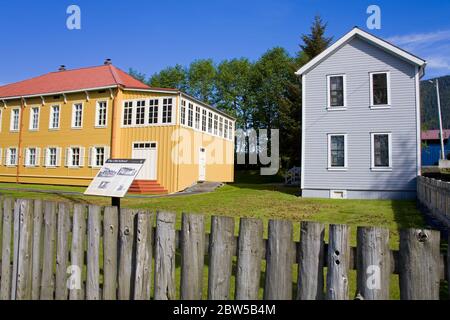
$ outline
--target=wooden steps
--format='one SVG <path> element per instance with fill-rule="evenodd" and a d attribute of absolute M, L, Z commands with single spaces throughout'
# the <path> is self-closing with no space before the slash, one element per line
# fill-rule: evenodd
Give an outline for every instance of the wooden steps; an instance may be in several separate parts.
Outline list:
<path fill-rule="evenodd" d="M 160 185 L 157 181 L 153 180 L 135 180 L 128 191 L 129 193 L 138 194 L 167 194 L 168 192 L 164 187 Z"/>

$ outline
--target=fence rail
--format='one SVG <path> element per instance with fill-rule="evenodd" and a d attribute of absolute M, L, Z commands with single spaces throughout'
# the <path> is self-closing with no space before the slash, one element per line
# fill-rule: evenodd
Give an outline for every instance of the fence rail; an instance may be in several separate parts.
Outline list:
<path fill-rule="evenodd" d="M 401 230 L 400 235 L 400 251 L 389 250 L 389 230 L 371 227 L 358 227 L 357 232 L 357 247 L 350 247 L 350 228 L 345 225 L 329 225 L 329 243 L 324 242 L 326 226 L 316 222 L 302 222 L 300 228 L 300 242 L 293 241 L 293 225 L 291 221 L 269 220 L 267 240 L 263 238 L 264 230 L 263 222 L 258 219 L 240 218 L 238 236 L 235 236 L 235 219 L 227 217 L 213 216 L 211 222 L 211 233 L 206 233 L 203 215 L 183 214 L 181 230 L 176 230 L 176 215 L 168 212 L 153 213 L 145 210 L 122 209 L 119 213 L 115 207 L 102 207 L 89 205 L 6 198 L 0 200 L 1 259 L 0 300 L 44 299 L 98 300 L 159 299 L 258 299 L 261 286 L 264 299 L 359 299 L 389 299 L 391 273 L 399 274 L 400 299 L 440 299 L 440 281 L 448 278 L 448 255 L 440 252 L 440 232 L 431 230 Z M 349 292 L 349 270 L 357 270 L 357 292 Z M 206 264 L 208 268 L 207 284 L 204 278 Z M 176 265 L 180 266 L 180 277 L 176 276 Z M 232 276 L 234 276 L 234 295 L 232 295 Z"/>

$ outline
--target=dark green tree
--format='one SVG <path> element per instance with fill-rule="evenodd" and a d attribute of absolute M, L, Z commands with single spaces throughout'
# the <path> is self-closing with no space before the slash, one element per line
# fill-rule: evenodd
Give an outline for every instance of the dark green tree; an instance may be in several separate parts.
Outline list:
<path fill-rule="evenodd" d="M 198 99 L 207 103 L 212 104 L 214 101 L 216 70 L 214 63 L 211 59 L 200 59 L 202 60 L 197 60 L 191 63 L 188 70 L 188 75 L 189 93 Z"/>
<path fill-rule="evenodd" d="M 311 30 L 311 33 L 302 35 L 301 38 L 303 42 L 300 46 L 301 50 L 298 56 L 301 57 L 302 53 L 307 55 L 308 58 L 311 59 L 318 55 L 328 47 L 332 40 L 332 37 L 326 37 L 325 34 L 327 24 L 322 21 L 321 17 L 318 14 L 315 18 L 310 30 Z"/>
<path fill-rule="evenodd" d="M 130 68 L 128 73 L 133 77 L 138 80 L 144 83 L 147 83 L 146 76 L 145 74 L 141 73 L 138 71 L 132 68 Z"/>
<path fill-rule="evenodd" d="M 180 89 L 178 90 L 186 91 L 188 87 L 187 82 L 187 69 L 178 64 L 173 67 L 168 67 L 162 70 L 158 73 L 152 75 L 149 81 L 149 85 L 154 87 Z"/>

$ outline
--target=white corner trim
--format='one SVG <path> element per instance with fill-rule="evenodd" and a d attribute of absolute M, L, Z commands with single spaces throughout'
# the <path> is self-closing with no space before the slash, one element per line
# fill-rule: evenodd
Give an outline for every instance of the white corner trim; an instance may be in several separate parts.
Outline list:
<path fill-rule="evenodd" d="M 312 68 L 319 63 L 325 58 L 350 40 L 355 36 L 358 36 L 365 40 L 370 42 L 379 47 L 389 52 L 402 58 L 407 61 L 416 65 L 422 67 L 426 64 L 425 60 L 419 58 L 391 44 L 390 43 L 375 36 L 356 27 L 346 34 L 316 57 L 306 64 L 296 72 L 296 75 L 301 75 L 307 72 Z"/>
<path fill-rule="evenodd" d="M 302 130 L 301 143 L 301 172 L 300 176 L 301 180 L 300 187 L 303 190 L 305 186 L 304 176 L 305 170 L 305 146 L 306 136 L 305 138 L 306 130 L 305 121 L 306 99 L 306 94 L 305 90 L 306 86 L 306 75 L 302 75 L 301 79 L 302 83 L 302 113 L 301 117 L 302 121 L 301 126 L 302 124 L 301 132 Z"/>
<path fill-rule="evenodd" d="M 416 118 L 417 146 L 417 175 L 420 176 L 421 174 L 421 165 L 422 167 L 421 160 L 421 111 L 420 84 L 420 71 L 418 67 L 416 67 L 415 70 L 415 80 L 416 86 L 415 84 L 416 102 Z"/>

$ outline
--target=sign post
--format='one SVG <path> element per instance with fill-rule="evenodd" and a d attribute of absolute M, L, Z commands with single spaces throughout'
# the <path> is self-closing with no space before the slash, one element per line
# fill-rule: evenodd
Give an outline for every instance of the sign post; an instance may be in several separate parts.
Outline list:
<path fill-rule="evenodd" d="M 84 193 L 85 195 L 102 196 L 112 197 L 111 205 L 120 208 L 120 199 L 125 196 L 134 180 L 145 162 L 145 159 L 109 159 L 99 171 L 89 186 Z"/>

